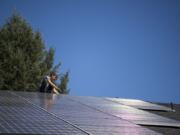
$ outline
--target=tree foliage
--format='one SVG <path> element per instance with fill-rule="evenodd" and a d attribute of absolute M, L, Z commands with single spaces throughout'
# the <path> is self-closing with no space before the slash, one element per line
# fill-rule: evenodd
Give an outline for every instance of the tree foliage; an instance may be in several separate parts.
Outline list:
<path fill-rule="evenodd" d="M 37 31 L 33 31 L 32 27 L 28 24 L 24 18 L 17 13 L 14 13 L 0 29 L 0 89 L 3 90 L 36 91 L 39 87 L 41 81 L 43 77 L 53 70 L 58 72 L 61 64 L 58 64 L 53 67 L 53 63 L 55 51 L 54 48 L 46 49 L 45 44 L 41 36 L 41 33 Z M 64 82 L 64 81 L 58 83 L 60 87 L 65 86 L 66 84 L 66 89 L 63 87 L 63 91 L 60 93 L 68 93 L 67 86 L 68 81 Z M 66 74 L 59 77 L 62 78 L 66 78 Z"/>
<path fill-rule="evenodd" d="M 60 79 L 61 84 L 58 86 L 60 89 L 60 93 L 68 94 L 69 93 L 69 89 L 68 89 L 67 85 L 69 81 L 69 72 L 66 72 L 62 77 L 61 75 Z"/>

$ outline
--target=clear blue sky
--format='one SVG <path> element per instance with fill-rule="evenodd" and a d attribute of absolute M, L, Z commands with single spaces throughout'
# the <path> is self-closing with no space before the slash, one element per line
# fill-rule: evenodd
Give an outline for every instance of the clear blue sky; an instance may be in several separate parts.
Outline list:
<path fill-rule="evenodd" d="M 27 0 L 0 0 L 0 25 L 4 24 L 6 19 L 11 16 L 14 8 L 32 25 L 34 30 L 40 30 L 47 47 L 52 46 L 56 49 L 55 62 L 62 61 L 62 71 L 70 70 L 70 80 L 69 87 L 71 91 L 70 95 L 97 96 L 118 97 L 144 99 L 142 100 L 165 102 L 175 102 L 180 103 L 180 0 Z"/>

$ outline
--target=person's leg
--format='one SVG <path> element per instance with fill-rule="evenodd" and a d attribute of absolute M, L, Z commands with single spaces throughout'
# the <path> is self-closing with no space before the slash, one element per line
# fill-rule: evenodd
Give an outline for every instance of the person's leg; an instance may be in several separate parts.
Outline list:
<path fill-rule="evenodd" d="M 46 93 L 52 93 L 53 89 L 53 87 L 49 85 L 47 88 Z"/>

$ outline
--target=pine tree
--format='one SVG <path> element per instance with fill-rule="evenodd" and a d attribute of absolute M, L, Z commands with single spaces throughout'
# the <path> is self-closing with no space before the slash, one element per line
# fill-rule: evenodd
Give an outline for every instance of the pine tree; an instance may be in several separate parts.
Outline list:
<path fill-rule="evenodd" d="M 60 88 L 60 93 L 67 94 L 68 94 L 70 90 L 68 89 L 67 85 L 69 81 L 69 72 L 67 72 L 60 77 L 60 82 L 61 82 L 58 87 Z"/>
<path fill-rule="evenodd" d="M 52 47 L 48 50 L 47 50 L 41 36 L 41 32 L 33 31 L 32 27 L 28 24 L 24 18 L 17 13 L 14 13 L 2 27 L 0 27 L 0 89 L 3 90 L 11 90 L 36 91 L 38 88 L 40 84 L 42 78 L 55 68 L 56 68 L 56 72 L 60 66 L 59 64 L 54 66 L 53 68 L 53 63 L 55 51 Z M 68 93 L 66 91 L 66 89 L 64 93 Z"/>

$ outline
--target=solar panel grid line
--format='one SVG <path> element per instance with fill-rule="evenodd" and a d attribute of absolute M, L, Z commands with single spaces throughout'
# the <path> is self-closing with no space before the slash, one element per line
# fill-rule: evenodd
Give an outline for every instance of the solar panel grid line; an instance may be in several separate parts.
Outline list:
<path fill-rule="evenodd" d="M 69 124 L 74 127 L 80 130 L 86 134 L 88 135 L 92 135 L 91 134 L 84 130 L 69 122 L 59 117 L 58 117 L 54 114 L 39 106 L 33 103 L 29 100 L 23 97 L 11 92 L 11 94 L 13 94 L 21 98 L 31 104 L 35 107 L 44 111 L 48 113 L 61 120 L 67 123 L 68 124 Z"/>
<path fill-rule="evenodd" d="M 7 128 L 6 129 L 4 125 L 0 123 L 0 133 L 7 132 L 9 132 Z M 2 119 L 1 118 L 1 120 L 2 120 Z"/>

